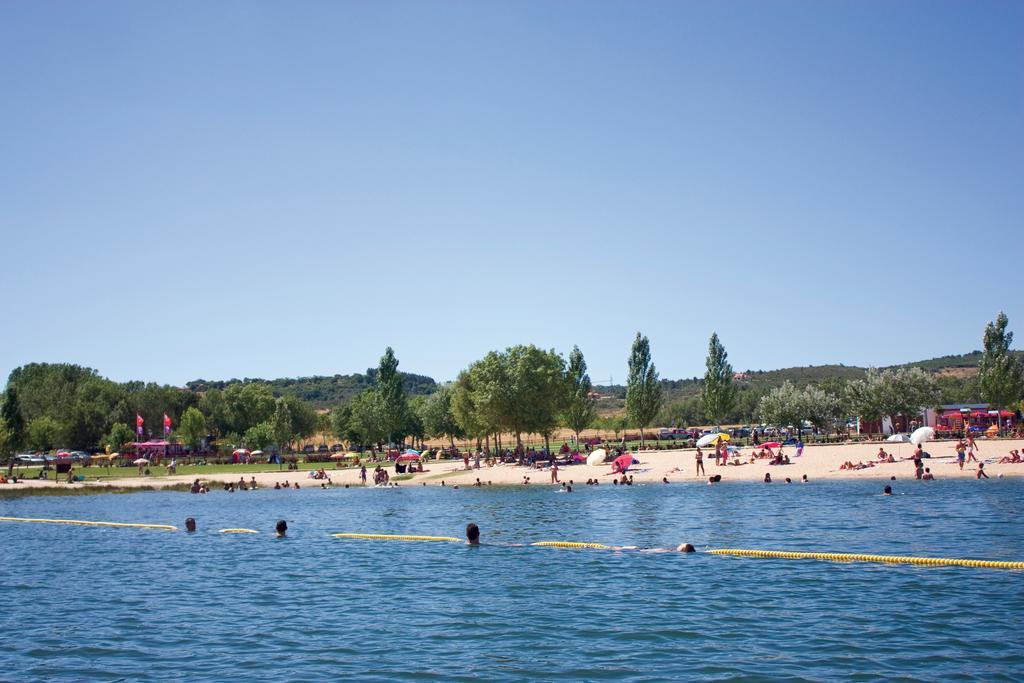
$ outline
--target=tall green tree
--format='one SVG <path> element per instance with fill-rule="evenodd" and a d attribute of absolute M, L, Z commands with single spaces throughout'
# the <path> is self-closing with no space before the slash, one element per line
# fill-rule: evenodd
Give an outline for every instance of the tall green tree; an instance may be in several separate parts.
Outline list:
<path fill-rule="evenodd" d="M 293 418 L 294 417 L 289 402 L 282 399 L 278 399 L 273 416 L 270 421 L 270 432 L 273 436 L 273 440 L 282 451 L 286 451 L 288 446 L 297 435 Z"/>
<path fill-rule="evenodd" d="M 53 418 L 47 415 L 42 415 L 29 422 L 27 430 L 27 443 L 34 451 L 48 451 L 55 447 L 64 437 L 61 425 Z"/>
<path fill-rule="evenodd" d="M 3 425 L 6 433 L 3 445 L 3 455 L 9 456 L 23 447 L 26 436 L 26 427 L 24 418 L 21 411 L 17 390 L 14 385 L 8 385 L 5 392 L 3 403 L 0 407 L 0 421 Z"/>
<path fill-rule="evenodd" d="M 565 409 L 563 415 L 564 424 L 573 430 L 578 445 L 581 432 L 592 425 L 596 417 L 595 400 L 591 397 L 592 385 L 584 357 L 578 346 L 574 346 L 569 356 L 566 378 L 566 390 Z"/>
<path fill-rule="evenodd" d="M 332 409 L 330 414 L 332 427 L 331 431 L 333 435 L 343 441 L 349 446 L 359 441 L 360 435 L 353 425 L 353 421 L 352 400 Z"/>
<path fill-rule="evenodd" d="M 995 321 L 989 322 L 986 326 L 983 339 L 983 354 L 979 364 L 979 380 L 982 398 L 993 408 L 999 410 L 1005 409 L 1017 402 L 1024 394 L 1024 368 L 1019 360 L 1010 351 L 1014 333 L 1007 331 L 1008 319 L 1004 312 L 1000 312 Z M 999 421 L 1001 428 L 1001 417 Z"/>
<path fill-rule="evenodd" d="M 709 340 L 708 351 L 706 359 L 706 370 L 701 390 L 701 399 L 705 414 L 719 426 L 721 422 L 730 412 L 735 404 L 736 396 L 736 389 L 733 383 L 733 369 L 728 360 L 728 355 L 717 334 L 713 333 Z"/>
<path fill-rule="evenodd" d="M 119 452 L 123 449 L 125 445 L 130 443 L 135 439 L 136 435 L 135 431 L 126 423 L 122 422 L 118 422 L 112 425 L 108 433 L 103 437 L 101 445 L 107 448 L 112 452 Z"/>
<path fill-rule="evenodd" d="M 454 386 L 444 385 L 425 399 L 421 405 L 420 416 L 426 435 L 433 438 L 447 437 L 453 447 L 455 438 L 462 438 L 464 433 L 455 415 L 453 403 Z"/>
<path fill-rule="evenodd" d="M 641 448 L 644 443 L 644 428 L 650 425 L 660 410 L 662 402 L 662 389 L 655 366 L 652 362 L 648 339 L 638 332 L 634 341 L 628 363 L 628 373 L 626 395 L 626 411 L 632 423 L 641 429 Z"/>
<path fill-rule="evenodd" d="M 757 411 L 760 419 L 764 423 L 770 425 L 784 427 L 791 424 L 799 428 L 807 413 L 806 395 L 787 380 L 780 386 L 773 389 L 761 398 Z"/>
<path fill-rule="evenodd" d="M 390 345 L 380 360 L 376 377 L 377 383 L 376 389 L 380 400 L 380 412 L 381 428 L 389 443 L 393 442 L 392 437 L 400 431 L 407 419 L 408 405 L 401 377 L 397 370 L 399 363 Z"/>
<path fill-rule="evenodd" d="M 358 436 L 358 443 L 365 445 L 372 445 L 384 438 L 382 415 L 382 402 L 377 389 L 369 389 L 358 395 L 351 402 L 351 428 Z"/>
<path fill-rule="evenodd" d="M 199 409 L 194 406 L 190 406 L 183 414 L 178 425 L 177 433 L 182 439 L 185 445 L 196 451 L 201 445 L 204 438 L 208 433 L 206 418 Z"/>

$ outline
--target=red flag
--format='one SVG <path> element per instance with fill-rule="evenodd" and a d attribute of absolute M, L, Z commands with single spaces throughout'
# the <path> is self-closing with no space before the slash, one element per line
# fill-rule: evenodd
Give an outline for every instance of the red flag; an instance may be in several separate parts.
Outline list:
<path fill-rule="evenodd" d="M 168 415 L 165 413 L 163 416 L 164 431 L 167 435 L 171 430 L 171 426 L 172 422 Z"/>

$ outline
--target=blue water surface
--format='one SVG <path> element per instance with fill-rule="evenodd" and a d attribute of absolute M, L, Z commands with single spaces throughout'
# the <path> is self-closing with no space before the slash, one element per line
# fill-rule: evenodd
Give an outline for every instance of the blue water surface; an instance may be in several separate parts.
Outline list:
<path fill-rule="evenodd" d="M 198 519 L 198 533 L 0 522 L 0 579 L 4 594 L 0 623 L 0 678 L 12 680 L 318 680 L 343 677 L 366 680 L 662 680 L 691 678 L 765 680 L 1024 680 L 1024 571 L 755 559 L 718 556 L 559 549 L 502 545 L 547 540 L 575 540 L 658 547 L 690 542 L 700 549 L 732 547 L 1024 560 L 1024 531 L 1020 522 L 1024 483 L 1008 479 L 979 482 L 898 482 L 894 497 L 881 496 L 881 482 L 577 487 L 570 495 L 545 487 L 346 489 L 190 494 L 176 492 L 0 500 L 0 515 L 182 524 L 187 515 Z M 461 536 L 468 521 L 479 523 L 486 545 L 333 539 L 331 532 L 374 532 Z M 276 519 L 289 521 L 288 539 L 272 538 Z M 255 527 L 259 535 L 219 534 L 223 527 Z"/>

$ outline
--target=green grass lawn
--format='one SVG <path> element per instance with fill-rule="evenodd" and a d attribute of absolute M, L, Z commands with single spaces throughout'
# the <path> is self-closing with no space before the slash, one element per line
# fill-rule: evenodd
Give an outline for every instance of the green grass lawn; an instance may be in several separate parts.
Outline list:
<path fill-rule="evenodd" d="M 201 478 L 216 474 L 235 474 L 239 476 L 264 472 L 288 472 L 287 467 L 262 463 L 252 464 L 228 464 L 182 465 L 177 466 L 177 475 Z M 104 467 L 94 465 L 90 467 L 74 467 L 76 476 L 84 476 L 86 481 L 98 481 L 134 477 L 138 475 L 138 467 Z M 334 463 L 298 463 L 299 472 L 303 473 L 323 467 L 328 472 L 339 472 L 356 469 L 350 466 L 336 470 Z M 15 473 L 19 478 L 32 479 L 37 478 L 41 470 L 40 466 L 27 468 L 16 468 Z M 150 465 L 148 478 L 158 479 L 167 476 L 167 468 L 163 466 Z M 371 470 L 378 464 L 386 463 L 369 462 L 365 465 Z M 56 476 L 51 469 L 48 475 L 51 480 Z"/>

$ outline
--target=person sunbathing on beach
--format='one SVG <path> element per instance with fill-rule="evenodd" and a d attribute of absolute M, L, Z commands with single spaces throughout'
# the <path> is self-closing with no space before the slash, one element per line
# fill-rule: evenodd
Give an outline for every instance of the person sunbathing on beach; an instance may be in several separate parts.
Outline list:
<path fill-rule="evenodd" d="M 884 448 L 880 447 L 877 456 L 878 461 L 886 462 L 889 455 L 885 452 Z"/>
<path fill-rule="evenodd" d="M 999 462 L 1000 464 L 1009 463 L 1021 463 L 1022 461 L 1019 451 L 1015 449 L 1010 452 L 1010 455 L 1003 457 Z"/>

